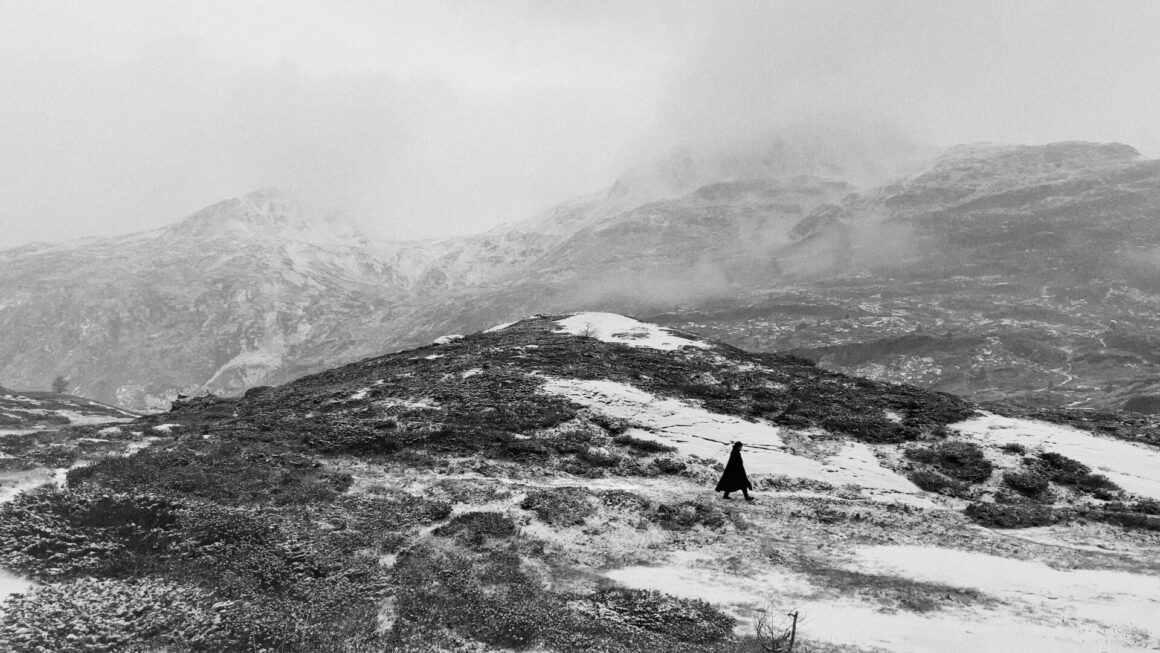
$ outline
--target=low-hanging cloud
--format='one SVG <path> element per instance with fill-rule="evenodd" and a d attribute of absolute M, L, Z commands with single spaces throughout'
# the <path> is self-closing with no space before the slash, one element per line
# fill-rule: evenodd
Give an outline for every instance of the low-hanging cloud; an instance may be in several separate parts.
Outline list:
<path fill-rule="evenodd" d="M 911 157 L 916 143 L 947 145 L 969 141 L 1040 142 L 1069 139 L 1128 142 L 1150 156 L 1160 152 L 1153 125 L 1160 98 L 1152 68 L 1160 56 L 1160 4 L 1133 0 L 1112 4 L 1058 1 L 952 4 L 902 0 L 859 2 L 681 2 L 565 3 L 516 0 L 499 4 L 436 0 L 408 5 L 312 0 L 274 5 L 223 2 L 155 3 L 119 0 L 98 4 L 13 1 L 0 6 L 0 246 L 159 227 L 212 202 L 266 186 L 283 186 L 310 203 L 347 212 L 374 235 L 399 239 L 481 231 L 500 222 L 522 219 L 570 196 L 606 187 L 631 165 L 686 147 L 723 150 L 750 147 L 776 133 L 806 134 L 874 181 L 883 161 Z"/>

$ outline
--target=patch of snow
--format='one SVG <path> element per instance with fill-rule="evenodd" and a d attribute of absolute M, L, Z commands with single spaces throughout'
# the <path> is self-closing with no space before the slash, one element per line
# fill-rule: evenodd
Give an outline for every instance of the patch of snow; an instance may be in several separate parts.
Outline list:
<path fill-rule="evenodd" d="M 84 413 L 73 410 L 53 410 L 52 413 L 68 418 L 71 425 L 88 425 L 132 421 L 133 417 L 118 417 L 105 414 L 92 414 Z"/>
<path fill-rule="evenodd" d="M 742 618 L 738 632 L 749 630 L 745 617 L 768 606 L 774 614 L 799 610 L 798 636 L 821 642 L 886 650 L 902 653 L 1008 651 L 1083 653 L 1090 651 L 1138 651 L 1156 645 L 1160 629 L 1154 617 L 1160 607 L 1160 585 L 1152 575 L 1090 570 L 1058 571 L 1038 562 L 1020 561 L 977 553 L 918 546 L 872 546 L 858 549 L 854 570 L 979 590 L 1004 601 L 1000 609 L 946 606 L 936 612 L 882 611 L 880 606 L 857 600 L 825 598 L 825 588 L 813 585 L 808 576 L 779 568 L 748 575 L 730 575 L 703 563 L 701 553 L 677 551 L 665 565 L 633 566 L 606 571 L 603 575 L 627 587 L 658 590 L 678 596 L 706 600 Z"/>
<path fill-rule="evenodd" d="M 348 400 L 356 401 L 365 399 L 368 395 L 370 391 L 369 386 L 368 388 L 363 388 L 359 390 L 355 393 L 350 396 Z"/>
<path fill-rule="evenodd" d="M 437 409 L 441 407 L 432 400 L 425 398 L 413 399 L 391 398 L 387 398 L 374 403 L 375 405 L 384 408 L 430 409 Z"/>
<path fill-rule="evenodd" d="M 952 429 L 970 438 L 995 446 L 1013 442 L 1054 452 L 1079 461 L 1107 476 L 1126 491 L 1143 496 L 1160 499 L 1160 450 L 1130 442 L 1101 437 L 1069 426 L 1040 421 L 1003 417 L 986 412 L 981 416 L 948 426 Z"/>
<path fill-rule="evenodd" d="M 461 378 L 466 379 L 479 374 L 484 371 L 480 368 L 472 368 L 462 373 Z"/>
<path fill-rule="evenodd" d="M 147 437 L 137 441 L 128 443 L 124 455 L 128 456 L 133 454 L 148 446 L 152 443 L 160 440 L 160 438 L 154 437 Z M 208 437 L 208 433 L 207 435 L 202 437 Z"/>
<path fill-rule="evenodd" d="M 924 493 L 906 478 L 882 466 L 868 445 L 858 442 L 847 443 L 837 452 L 820 461 L 793 453 L 787 448 L 781 436 L 781 427 L 762 421 L 746 421 L 733 416 L 718 414 L 676 399 L 658 397 L 632 386 L 607 380 L 549 379 L 542 387 L 543 391 L 561 396 L 611 417 L 623 419 L 633 426 L 628 432 L 632 436 L 677 447 L 680 454 L 722 461 L 728 460 L 732 442 L 743 441 L 746 468 L 750 475 L 780 475 L 818 480 L 835 485 L 853 484 L 882 495 L 873 498 L 896 500 L 925 507 L 936 505 Z"/>
<path fill-rule="evenodd" d="M 860 570 L 896 575 L 922 581 L 977 589 L 1011 603 L 1033 603 L 1035 614 L 1056 621 L 1080 620 L 1094 622 L 1085 630 L 1093 635 L 1099 631 L 1147 633 L 1149 639 L 1160 637 L 1160 624 L 1155 617 L 1160 611 L 1160 583 L 1155 575 L 1106 570 L 1058 570 L 1038 561 L 1017 560 L 980 553 L 921 546 L 869 546 L 857 550 Z M 1127 650 L 1121 646 L 1114 648 L 1101 648 L 1116 642 L 1099 639 L 1100 650 Z M 1003 635 L 997 631 L 991 634 L 997 642 Z M 1050 650 L 1082 650 L 1078 648 L 1054 648 Z M 1017 645 L 1001 650 L 1016 650 Z"/>
<path fill-rule="evenodd" d="M 440 354 L 434 354 L 423 357 L 423 358 L 427 360 L 433 360 L 438 359 L 444 357 L 444 355 Z"/>
<path fill-rule="evenodd" d="M 491 333 L 500 331 L 517 323 L 514 321 L 510 322 L 499 324 L 485 330 L 484 333 Z"/>
<path fill-rule="evenodd" d="M 901 424 L 903 421 L 902 415 L 895 411 L 890 410 L 886 410 L 884 413 L 885 418 L 890 421 L 897 424 Z"/>
<path fill-rule="evenodd" d="M 117 426 L 110 426 L 101 429 L 96 432 L 100 435 L 113 435 L 121 433 L 121 428 Z"/>
<path fill-rule="evenodd" d="M 13 594 L 24 593 L 31 589 L 33 585 L 31 581 L 12 574 L 4 570 L 0 569 L 0 604 L 9 596 Z M 4 611 L 2 605 L 0 605 L 0 612 Z"/>
<path fill-rule="evenodd" d="M 464 338 L 464 336 L 459 334 L 451 334 L 449 335 L 445 335 L 435 339 L 433 343 L 437 345 L 445 345 L 455 341 L 460 340 Z"/>
<path fill-rule="evenodd" d="M 153 430 L 162 432 L 167 433 L 174 428 L 182 426 L 180 424 L 174 423 L 165 423 L 153 427 Z"/>
<path fill-rule="evenodd" d="M 709 348 L 711 344 L 657 325 L 641 322 L 618 314 L 594 312 L 584 312 L 556 321 L 563 331 L 574 335 L 592 337 L 605 342 L 623 344 L 636 347 L 644 347 L 662 350 L 674 350 L 687 346 L 702 348 Z"/>

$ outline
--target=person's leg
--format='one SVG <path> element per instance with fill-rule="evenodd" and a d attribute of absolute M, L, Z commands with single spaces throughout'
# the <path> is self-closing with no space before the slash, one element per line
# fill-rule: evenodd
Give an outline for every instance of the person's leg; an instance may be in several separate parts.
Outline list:
<path fill-rule="evenodd" d="M 724 492 L 722 499 L 727 499 L 731 498 L 729 496 L 730 492 L 726 491 L 728 492 Z"/>
<path fill-rule="evenodd" d="M 747 501 L 752 501 L 755 499 L 748 494 L 748 490 L 744 487 L 742 490 L 744 498 Z"/>

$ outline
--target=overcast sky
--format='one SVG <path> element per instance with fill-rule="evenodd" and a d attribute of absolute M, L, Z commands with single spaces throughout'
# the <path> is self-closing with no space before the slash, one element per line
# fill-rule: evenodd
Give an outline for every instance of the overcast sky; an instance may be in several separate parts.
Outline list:
<path fill-rule="evenodd" d="M 408 238 L 481 231 L 500 222 L 521 219 L 572 195 L 604 188 L 628 165 L 680 146 L 744 141 L 805 120 L 871 129 L 888 125 L 932 146 L 981 141 L 1036 143 L 1068 139 L 1127 142 L 1152 157 L 1160 154 L 1160 1 L 844 2 L 746 0 L 733 2 L 534 1 L 488 2 L 337 0 L 94 2 L 0 0 L 0 248 L 32 241 L 131 232 L 165 225 L 215 201 L 272 185 L 346 211 L 379 237 Z"/>

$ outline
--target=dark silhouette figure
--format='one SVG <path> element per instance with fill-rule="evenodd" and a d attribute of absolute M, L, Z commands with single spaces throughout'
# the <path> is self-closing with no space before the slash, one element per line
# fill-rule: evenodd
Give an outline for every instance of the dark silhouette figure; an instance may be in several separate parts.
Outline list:
<path fill-rule="evenodd" d="M 735 442 L 733 446 L 731 453 L 723 473 L 714 491 L 724 492 L 723 499 L 730 499 L 730 493 L 740 490 L 747 501 L 754 501 L 753 497 L 749 495 L 748 490 L 752 489 L 752 485 L 747 477 L 741 455 L 742 442 Z"/>

